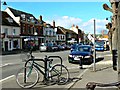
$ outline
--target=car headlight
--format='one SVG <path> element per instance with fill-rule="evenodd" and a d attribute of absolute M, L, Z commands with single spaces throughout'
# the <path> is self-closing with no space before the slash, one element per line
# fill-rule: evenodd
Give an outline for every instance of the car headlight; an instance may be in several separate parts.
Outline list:
<path fill-rule="evenodd" d="M 73 57 L 73 55 L 69 55 L 69 57 Z"/>
<path fill-rule="evenodd" d="M 85 58 L 90 58 L 90 56 L 85 56 Z"/>

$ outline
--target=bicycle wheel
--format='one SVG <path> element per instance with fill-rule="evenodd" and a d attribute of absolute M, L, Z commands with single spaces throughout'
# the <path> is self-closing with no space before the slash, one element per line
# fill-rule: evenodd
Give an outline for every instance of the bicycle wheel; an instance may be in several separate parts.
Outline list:
<path fill-rule="evenodd" d="M 39 79 L 39 75 L 38 71 L 34 68 L 30 66 L 26 66 L 28 67 L 24 67 L 19 70 L 16 76 L 16 80 L 18 85 L 23 88 L 30 88 L 36 85 Z M 26 72 L 26 76 L 25 74 Z"/>
<path fill-rule="evenodd" d="M 52 80 L 57 82 L 58 85 L 63 85 L 67 83 L 69 79 L 69 74 L 68 70 L 64 65 L 58 64 L 56 65 L 54 65 L 51 70 L 50 72 L 51 74 L 51 78 Z"/>

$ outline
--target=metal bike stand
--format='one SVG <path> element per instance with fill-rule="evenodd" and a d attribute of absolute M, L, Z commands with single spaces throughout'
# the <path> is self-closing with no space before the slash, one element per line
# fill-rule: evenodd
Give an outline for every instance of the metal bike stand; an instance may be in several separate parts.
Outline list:
<path fill-rule="evenodd" d="M 44 64 L 45 68 L 44 70 L 45 70 L 44 80 L 47 81 L 48 79 L 49 72 L 48 71 L 48 67 L 49 69 L 48 64 L 48 60 L 47 56 L 45 56 L 45 60 Z"/>

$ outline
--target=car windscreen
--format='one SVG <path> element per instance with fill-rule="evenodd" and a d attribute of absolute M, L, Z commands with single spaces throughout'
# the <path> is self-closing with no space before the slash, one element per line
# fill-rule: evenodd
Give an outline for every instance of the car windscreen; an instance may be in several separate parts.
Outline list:
<path fill-rule="evenodd" d="M 90 52 L 90 47 L 79 47 L 75 50 L 82 52 Z"/>
<path fill-rule="evenodd" d="M 94 44 L 102 46 L 104 45 L 104 41 L 103 40 L 99 40 L 94 42 L 96 43 Z"/>

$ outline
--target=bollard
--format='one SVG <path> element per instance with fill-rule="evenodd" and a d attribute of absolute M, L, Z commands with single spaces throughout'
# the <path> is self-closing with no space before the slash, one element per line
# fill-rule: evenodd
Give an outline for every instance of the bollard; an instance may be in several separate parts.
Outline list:
<path fill-rule="evenodd" d="M 113 70 L 115 70 L 116 72 L 117 68 L 117 50 L 112 50 L 112 54 L 113 66 Z"/>

